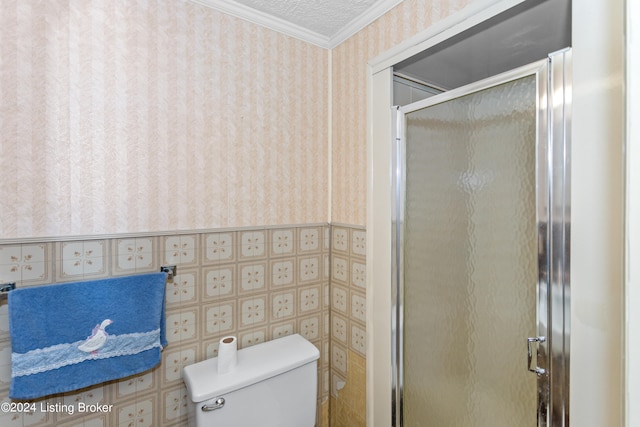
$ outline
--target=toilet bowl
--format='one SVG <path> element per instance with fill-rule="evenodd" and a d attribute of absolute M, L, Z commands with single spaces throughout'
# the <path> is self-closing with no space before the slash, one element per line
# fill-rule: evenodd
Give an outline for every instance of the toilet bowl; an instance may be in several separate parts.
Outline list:
<path fill-rule="evenodd" d="M 239 350 L 237 354 L 237 363 L 232 372 L 218 374 L 217 357 L 184 367 L 183 378 L 191 401 L 189 411 L 189 427 L 252 427 L 256 426 L 269 427 L 314 427 L 316 419 L 317 381 L 317 361 L 320 353 L 315 346 L 301 336 L 297 334 L 288 336 Z"/>

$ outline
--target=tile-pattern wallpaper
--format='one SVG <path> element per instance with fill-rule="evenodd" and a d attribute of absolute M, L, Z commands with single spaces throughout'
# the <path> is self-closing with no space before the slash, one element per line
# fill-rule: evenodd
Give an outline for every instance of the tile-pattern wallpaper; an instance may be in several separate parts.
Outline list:
<path fill-rule="evenodd" d="M 340 223 L 365 225 L 366 221 L 367 168 L 366 161 L 366 122 L 367 70 L 365 65 L 376 56 L 470 4 L 473 0 L 405 0 L 380 18 L 335 48 L 331 52 L 331 80 L 332 88 L 331 109 L 332 114 L 331 197 L 332 221 Z"/>
<path fill-rule="evenodd" d="M 219 338 L 237 334 L 240 348 L 298 332 L 321 350 L 318 373 L 318 426 L 328 425 L 331 351 L 330 288 L 330 227 L 322 224 L 306 224 L 296 226 L 223 229 L 189 234 L 159 235 L 88 240 L 0 245 L 0 283 L 15 281 L 21 287 L 158 271 L 162 265 L 177 264 L 177 274 L 166 288 L 166 319 L 168 346 L 163 350 L 161 366 L 139 375 L 36 401 L 36 410 L 23 413 L 0 412 L 0 426 L 186 426 L 188 399 L 182 377 L 182 367 L 217 355 Z M 11 353 L 8 323 L 8 308 L 6 300 L 0 300 L 0 402 L 8 402 Z M 50 405 L 74 403 L 114 405 L 107 413 L 84 413 L 41 409 Z M 359 341 L 341 329 L 338 333 L 342 353 L 351 345 L 360 348 Z M 354 284 L 352 293 L 364 296 L 364 292 Z M 341 228 L 340 236 L 349 236 L 349 228 Z M 347 320 L 352 309 L 349 305 L 342 317 Z M 364 324 L 356 321 L 352 324 L 364 331 Z M 364 239 L 363 230 L 352 231 L 360 236 Z M 346 290 L 351 287 L 347 281 L 342 288 Z"/>
<path fill-rule="evenodd" d="M 330 418 L 331 426 L 366 427 L 365 400 L 366 393 L 365 370 L 366 348 L 366 278 L 365 274 L 366 236 L 365 228 L 339 225 L 331 225 L 330 316 L 331 323 L 329 328 L 331 345 L 330 364 Z"/>
<path fill-rule="evenodd" d="M 328 50 L 185 0 L 47 0 L 1 0 L 0 7 L 0 196 L 4 201 L 0 218 L 0 238 L 67 236 L 326 222 L 328 201 Z"/>

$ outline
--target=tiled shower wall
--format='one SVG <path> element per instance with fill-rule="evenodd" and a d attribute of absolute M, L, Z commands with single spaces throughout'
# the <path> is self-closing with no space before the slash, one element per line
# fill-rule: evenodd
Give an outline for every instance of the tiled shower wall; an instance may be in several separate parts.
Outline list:
<path fill-rule="evenodd" d="M 161 265 L 174 264 L 178 265 L 178 274 L 167 286 L 166 302 L 168 346 L 164 349 L 161 366 L 137 376 L 99 385 L 77 392 L 45 398 L 42 403 L 100 402 L 113 405 L 110 412 L 89 414 L 45 412 L 39 410 L 24 414 L 0 412 L 0 426 L 186 426 L 188 396 L 180 374 L 183 366 L 215 356 L 219 339 L 226 335 L 238 335 L 240 348 L 292 333 L 301 333 L 321 350 L 319 365 L 318 426 L 329 425 L 329 396 L 331 392 L 332 413 L 338 410 L 356 420 L 364 419 L 364 402 L 354 401 L 352 389 L 362 388 L 357 394 L 364 399 L 364 375 L 356 383 L 351 381 L 354 372 L 364 369 L 364 249 L 365 229 L 342 226 L 331 228 L 325 224 L 309 224 L 300 226 L 214 230 L 210 232 L 174 235 L 152 235 L 80 241 L 32 242 L 0 245 L 0 282 L 16 281 L 19 287 L 158 271 Z M 0 302 L 0 401 L 7 402 L 10 379 L 10 347 L 6 299 Z M 335 255 L 331 261 L 330 237 Z M 330 291 L 330 280 L 335 283 Z"/>

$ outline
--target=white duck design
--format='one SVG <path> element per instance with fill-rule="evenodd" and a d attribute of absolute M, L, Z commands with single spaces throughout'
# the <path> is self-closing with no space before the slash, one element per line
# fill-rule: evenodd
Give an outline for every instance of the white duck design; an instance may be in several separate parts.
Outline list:
<path fill-rule="evenodd" d="M 95 326 L 91 334 L 82 344 L 78 346 L 78 349 L 84 352 L 88 353 L 97 354 L 97 352 L 106 342 L 108 334 L 105 330 L 107 326 L 113 323 L 111 319 L 106 319 L 100 324 Z"/>

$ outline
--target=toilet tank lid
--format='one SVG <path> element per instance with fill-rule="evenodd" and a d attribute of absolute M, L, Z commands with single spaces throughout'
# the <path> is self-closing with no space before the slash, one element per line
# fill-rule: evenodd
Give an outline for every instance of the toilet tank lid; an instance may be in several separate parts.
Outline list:
<path fill-rule="evenodd" d="M 195 404 L 242 388 L 291 370 L 319 359 L 319 351 L 314 345 L 298 334 L 295 334 L 256 345 L 239 350 L 237 354 L 237 363 L 235 368 L 232 372 L 218 375 L 217 370 L 217 357 L 194 364 L 186 366 L 183 371 L 183 376 L 190 398 Z"/>

